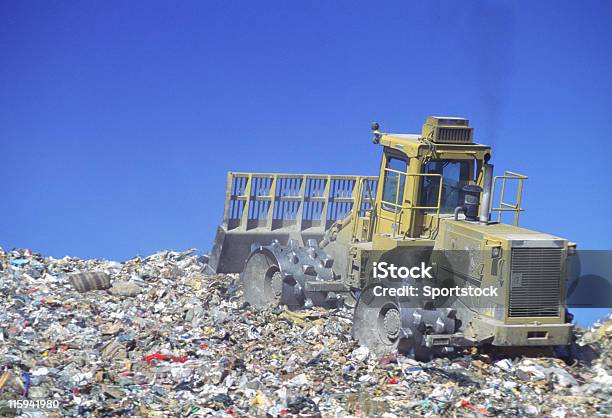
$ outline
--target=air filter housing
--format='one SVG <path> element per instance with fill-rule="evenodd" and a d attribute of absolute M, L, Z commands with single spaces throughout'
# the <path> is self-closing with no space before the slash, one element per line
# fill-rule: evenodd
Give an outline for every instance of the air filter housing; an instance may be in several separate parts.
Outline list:
<path fill-rule="evenodd" d="M 467 119 L 455 117 L 445 117 L 431 116 L 427 118 L 426 122 L 423 126 L 422 133 L 422 137 L 437 143 L 460 144 L 472 144 L 473 128 L 469 128 L 469 122 Z"/>

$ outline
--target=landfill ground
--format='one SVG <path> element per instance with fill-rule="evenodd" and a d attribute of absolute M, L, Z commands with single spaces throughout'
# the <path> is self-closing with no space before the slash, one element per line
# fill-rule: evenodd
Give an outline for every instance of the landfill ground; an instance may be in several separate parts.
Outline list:
<path fill-rule="evenodd" d="M 591 330 L 578 330 L 571 360 L 537 356 L 519 356 L 469 349 L 424 364 L 400 355 L 377 357 L 351 339 L 351 311 L 315 309 L 298 312 L 283 310 L 254 311 L 244 304 L 238 275 L 206 275 L 204 260 L 193 250 L 182 252 L 166 251 L 122 262 L 44 257 L 26 250 L 0 251 L 0 416 L 43 417 L 186 417 L 205 416 L 234 417 L 311 417 L 506 416 L 590 417 L 611 415 L 612 373 L 612 320 L 596 324 Z M 101 289 L 87 290 L 88 283 Z M 76 273 L 98 272 L 89 276 Z"/>

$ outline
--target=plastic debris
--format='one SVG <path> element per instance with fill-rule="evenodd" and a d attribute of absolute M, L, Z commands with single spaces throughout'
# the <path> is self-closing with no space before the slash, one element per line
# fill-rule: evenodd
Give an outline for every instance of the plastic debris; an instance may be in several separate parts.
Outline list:
<path fill-rule="evenodd" d="M 511 370 L 513 365 L 512 366 L 512 362 L 510 359 L 504 358 L 506 359 L 502 359 L 494 363 L 496 367 L 497 367 L 506 372 Z"/>

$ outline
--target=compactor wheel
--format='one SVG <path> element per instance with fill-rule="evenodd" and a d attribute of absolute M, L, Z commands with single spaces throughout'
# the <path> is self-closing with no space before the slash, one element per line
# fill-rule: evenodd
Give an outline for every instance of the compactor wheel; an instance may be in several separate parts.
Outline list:
<path fill-rule="evenodd" d="M 316 241 L 311 239 L 307 241 L 307 246 L 303 247 L 296 240 L 290 240 L 286 246 L 275 240 L 269 245 L 265 246 L 254 244 L 241 275 L 245 300 L 256 308 L 275 307 L 282 304 L 292 310 L 298 310 L 308 306 L 314 306 L 337 307 L 342 301 L 332 290 L 316 289 L 318 283 L 323 284 L 335 281 L 336 277 L 332 269 L 333 261 L 318 245 Z M 315 290 L 309 290 L 308 286 L 314 284 Z"/>
<path fill-rule="evenodd" d="M 353 338 L 376 354 L 381 355 L 397 350 L 397 351 L 421 361 L 430 361 L 434 355 L 434 350 L 423 345 L 423 334 L 427 332 L 427 327 L 422 317 L 426 312 L 419 309 L 409 308 L 400 308 L 400 304 L 397 299 L 389 297 L 375 296 L 373 291 L 374 285 L 370 285 L 361 292 L 354 312 L 352 332 Z M 410 315 L 410 323 L 408 327 L 402 327 L 402 315 Z"/>
<path fill-rule="evenodd" d="M 360 294 L 355 308 L 353 320 L 352 333 L 353 337 L 363 346 L 367 347 L 372 351 L 380 355 L 393 351 L 397 348 L 401 335 L 401 320 L 399 307 L 396 301 L 392 298 L 387 298 L 374 295 L 374 286 L 368 286 Z"/>
<path fill-rule="evenodd" d="M 241 275 L 244 292 L 244 298 L 248 303 L 257 308 L 274 307 L 279 305 L 281 300 L 283 287 L 282 275 L 275 259 L 272 255 L 264 251 L 254 252 L 249 258 Z"/>

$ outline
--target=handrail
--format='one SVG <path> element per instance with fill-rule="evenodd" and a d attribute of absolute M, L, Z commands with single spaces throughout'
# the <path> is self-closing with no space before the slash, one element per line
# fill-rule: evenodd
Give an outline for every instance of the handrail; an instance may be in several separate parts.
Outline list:
<path fill-rule="evenodd" d="M 505 171 L 503 175 L 494 177 L 492 191 L 492 202 L 495 198 L 495 188 L 497 181 L 501 179 L 501 193 L 499 203 L 499 207 L 495 208 L 491 208 L 491 212 L 496 211 L 498 212 L 498 222 L 501 222 L 502 212 L 514 212 L 514 225 L 518 227 L 519 221 L 519 214 L 525 210 L 521 206 L 523 183 L 528 177 L 524 175 L 510 171 Z M 505 193 L 506 180 L 518 180 L 518 185 L 516 197 L 516 203 L 512 204 L 504 201 Z"/>

